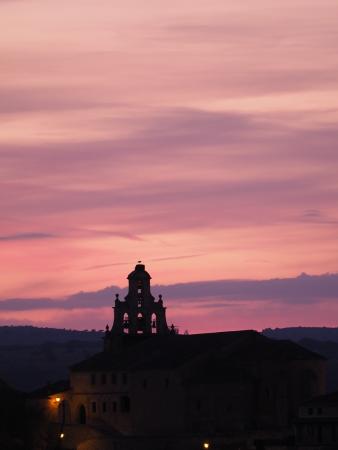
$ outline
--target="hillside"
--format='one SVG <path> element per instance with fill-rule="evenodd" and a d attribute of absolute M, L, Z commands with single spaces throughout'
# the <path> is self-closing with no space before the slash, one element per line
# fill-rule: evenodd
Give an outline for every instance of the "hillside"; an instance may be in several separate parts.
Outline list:
<path fill-rule="evenodd" d="M 262 332 L 265 336 L 272 338 L 279 339 L 287 339 L 298 342 L 303 339 L 311 339 L 319 341 L 327 341 L 338 342 L 338 327 L 290 327 L 288 328 L 280 328 L 270 329 L 272 328 L 263 329 Z"/>
<path fill-rule="evenodd" d="M 99 341 L 102 336 L 103 338 L 103 332 L 94 330 L 85 330 L 81 331 L 77 330 L 60 329 L 54 328 L 45 328 L 30 326 L 0 326 L 0 346 L 7 345 L 17 345 L 24 346 L 39 345 L 47 342 L 64 343 L 70 341 L 78 341 L 95 342 Z"/>
<path fill-rule="evenodd" d="M 30 326 L 1 326 L 0 331 L 0 377 L 9 384 L 20 390 L 29 391 L 47 383 L 68 377 L 68 367 L 74 363 L 88 357 L 102 349 L 102 342 L 103 332 L 97 331 L 83 331 L 48 328 L 41 328 Z"/>

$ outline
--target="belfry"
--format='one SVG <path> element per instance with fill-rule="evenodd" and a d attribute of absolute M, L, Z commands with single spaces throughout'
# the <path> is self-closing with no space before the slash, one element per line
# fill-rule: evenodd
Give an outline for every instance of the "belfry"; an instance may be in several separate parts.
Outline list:
<path fill-rule="evenodd" d="M 130 273 L 127 278 L 129 282 L 129 289 L 124 301 L 120 301 L 118 293 L 116 296 L 114 310 L 114 322 L 111 331 L 111 335 L 120 335 L 124 334 L 135 335 L 168 334 L 169 331 L 166 320 L 166 309 L 163 305 L 162 297 L 160 294 L 157 302 L 151 293 L 150 284 L 151 276 L 145 269 L 145 265 L 140 262 L 135 266 L 135 270 Z"/>

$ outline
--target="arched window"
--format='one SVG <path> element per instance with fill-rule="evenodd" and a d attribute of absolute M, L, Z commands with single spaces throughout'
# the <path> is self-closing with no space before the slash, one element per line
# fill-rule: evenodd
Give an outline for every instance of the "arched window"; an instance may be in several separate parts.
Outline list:
<path fill-rule="evenodd" d="M 137 333 L 140 334 L 144 333 L 144 325 L 145 323 L 143 314 L 140 311 L 137 316 Z"/>
<path fill-rule="evenodd" d="M 86 424 L 86 410 L 83 404 L 79 406 L 78 418 L 79 424 Z"/>
<path fill-rule="evenodd" d="M 157 318 L 155 313 L 153 313 L 151 317 L 151 326 L 152 332 L 153 334 L 157 333 Z"/>
<path fill-rule="evenodd" d="M 125 313 L 123 319 L 123 329 L 125 333 L 129 333 L 129 317 L 128 313 Z"/>

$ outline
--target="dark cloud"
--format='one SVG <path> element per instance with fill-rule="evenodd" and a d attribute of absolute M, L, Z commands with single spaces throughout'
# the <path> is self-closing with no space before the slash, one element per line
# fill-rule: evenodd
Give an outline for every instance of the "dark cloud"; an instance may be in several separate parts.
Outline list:
<path fill-rule="evenodd" d="M 185 301 L 186 307 L 190 303 L 217 308 L 242 305 L 246 302 L 270 301 L 288 305 L 291 309 L 293 305 L 311 305 L 325 301 L 333 301 L 338 300 L 338 274 L 310 275 L 303 274 L 294 278 L 287 278 L 263 280 L 230 280 L 208 281 L 175 284 L 171 285 L 153 285 L 153 295 L 163 294 L 167 304 L 173 305 L 178 301 Z M 126 294 L 126 288 L 122 289 L 114 285 L 95 292 L 80 292 L 70 296 L 63 300 L 59 300 L 47 298 L 39 299 L 7 299 L 0 302 L 0 311 L 26 311 L 40 309 L 56 309 L 65 310 L 108 307 L 112 306 L 114 299 L 114 294 L 118 293 L 122 296 Z"/>
<path fill-rule="evenodd" d="M 99 101 L 96 97 L 91 98 L 88 90 L 78 88 L 74 87 L 70 88 L 58 86 L 40 87 L 30 87 L 15 88 L 13 87 L 0 88 L 0 96 L 1 100 L 0 107 L 0 114 L 12 114 L 32 112 L 43 111 L 62 111 L 78 109 L 87 109 L 108 104 L 103 100 Z M 110 107 L 115 106 L 112 102 L 108 102 Z"/>
<path fill-rule="evenodd" d="M 46 233 L 39 233 L 29 232 L 27 233 L 18 233 L 10 235 L 6 235 L 0 236 L 0 241 L 9 241 L 28 240 L 38 240 L 42 239 L 55 238 L 56 236 L 52 234 Z"/>

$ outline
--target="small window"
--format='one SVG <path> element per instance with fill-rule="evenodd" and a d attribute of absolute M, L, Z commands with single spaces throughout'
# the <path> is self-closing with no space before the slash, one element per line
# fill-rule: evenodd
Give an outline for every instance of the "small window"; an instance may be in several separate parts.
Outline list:
<path fill-rule="evenodd" d="M 112 409 L 114 413 L 117 411 L 117 403 L 118 402 L 114 401 L 112 403 Z"/>
<path fill-rule="evenodd" d="M 101 375 L 101 384 L 106 384 L 107 379 L 106 378 L 106 374 L 104 373 L 102 374 Z"/>
<path fill-rule="evenodd" d="M 117 382 L 117 378 L 116 373 L 112 373 L 111 376 L 111 382 L 112 384 L 116 384 Z"/>
<path fill-rule="evenodd" d="M 106 402 L 103 402 L 102 405 L 102 412 L 105 413 L 106 413 L 107 409 L 107 405 Z"/>
<path fill-rule="evenodd" d="M 123 373 L 122 376 L 122 382 L 123 384 L 127 384 L 128 380 L 127 374 L 125 373 Z"/>
<path fill-rule="evenodd" d="M 142 292 L 142 288 L 139 287 L 137 290 L 138 294 L 141 294 Z"/>
<path fill-rule="evenodd" d="M 121 412 L 126 413 L 130 412 L 130 400 L 128 396 L 122 396 L 120 400 L 120 408 Z"/>
<path fill-rule="evenodd" d="M 92 408 L 92 413 L 96 413 L 96 402 L 92 402 L 91 406 Z"/>
<path fill-rule="evenodd" d="M 91 374 L 91 385 L 95 385 L 96 383 L 96 374 Z"/>

